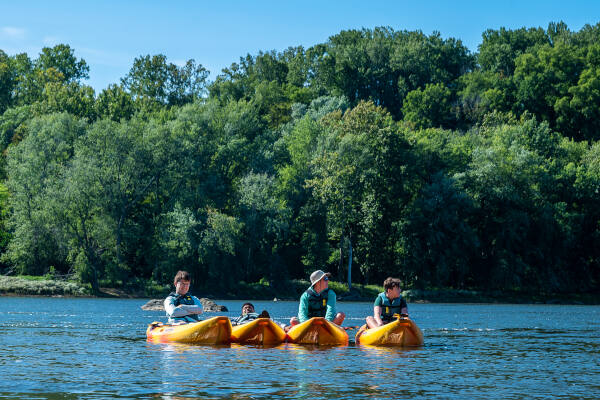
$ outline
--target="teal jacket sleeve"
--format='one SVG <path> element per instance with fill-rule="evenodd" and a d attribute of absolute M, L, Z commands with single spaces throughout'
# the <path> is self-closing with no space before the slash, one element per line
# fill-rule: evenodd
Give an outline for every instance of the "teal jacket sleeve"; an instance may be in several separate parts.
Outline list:
<path fill-rule="evenodd" d="M 333 321 L 336 315 L 336 295 L 334 291 L 330 289 L 328 293 L 327 308 L 325 318 L 329 321 Z"/>
<path fill-rule="evenodd" d="M 300 300 L 298 314 L 298 318 L 300 323 L 302 323 L 308 320 L 308 296 L 305 291 L 301 297 Z"/>

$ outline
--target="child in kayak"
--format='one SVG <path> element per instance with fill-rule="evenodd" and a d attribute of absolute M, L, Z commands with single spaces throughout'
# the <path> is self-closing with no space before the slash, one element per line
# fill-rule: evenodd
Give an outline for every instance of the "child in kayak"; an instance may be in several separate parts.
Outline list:
<path fill-rule="evenodd" d="M 232 325 L 236 326 L 237 325 L 242 325 L 246 323 L 250 322 L 258 318 L 270 318 L 269 313 L 264 309 L 261 314 L 256 313 L 253 303 L 248 302 L 243 304 L 242 309 L 242 314 L 238 317 L 232 320 L 231 321 Z"/>
<path fill-rule="evenodd" d="M 407 306 L 406 302 L 401 295 L 401 283 L 400 279 L 389 277 L 383 282 L 384 292 L 380 293 L 377 297 L 374 304 L 374 315 L 366 317 L 366 322 L 369 328 L 375 328 L 391 322 L 396 319 L 398 315 L 403 316 L 408 316 Z"/>
<path fill-rule="evenodd" d="M 178 271 L 175 276 L 174 280 L 175 292 L 171 292 L 165 300 L 164 302 L 164 306 L 166 313 L 169 318 L 168 322 L 172 324 L 176 324 L 200 321 L 199 314 L 202 314 L 203 310 L 202 305 L 199 299 L 189 293 L 190 281 L 190 274 L 186 271 Z"/>
<path fill-rule="evenodd" d="M 324 317 L 328 320 L 340 326 L 345 318 L 345 314 L 341 312 L 336 313 L 336 295 L 334 291 L 328 287 L 328 283 L 331 273 L 326 273 L 321 270 L 316 270 L 310 276 L 311 286 L 303 293 L 300 299 L 298 317 L 291 317 L 289 326 L 284 329 L 288 330 L 293 326 L 306 321 L 314 317 Z"/>

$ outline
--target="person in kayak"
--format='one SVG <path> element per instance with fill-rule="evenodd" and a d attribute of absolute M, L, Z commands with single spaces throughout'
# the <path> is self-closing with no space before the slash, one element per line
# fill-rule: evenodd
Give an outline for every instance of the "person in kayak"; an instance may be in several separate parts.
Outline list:
<path fill-rule="evenodd" d="M 326 273 L 321 270 L 316 270 L 310 276 L 311 286 L 301 295 L 299 307 L 298 316 L 290 318 L 290 326 L 286 327 L 287 331 L 293 326 L 306 321 L 314 317 L 324 317 L 328 320 L 340 326 L 345 318 L 345 314 L 341 312 L 336 313 L 336 295 L 334 291 L 328 287 L 328 283 L 331 273 Z"/>
<path fill-rule="evenodd" d="M 178 271 L 176 274 L 174 279 L 175 291 L 170 293 L 164 302 L 164 306 L 166 313 L 169 318 L 168 323 L 174 324 L 179 323 L 197 322 L 200 321 L 199 314 L 202 314 L 203 310 L 202 305 L 199 299 L 189 293 L 190 281 L 190 274 L 186 271 Z"/>
<path fill-rule="evenodd" d="M 265 310 L 262 311 L 261 314 L 256 313 L 253 303 L 248 302 L 243 304 L 242 309 L 242 314 L 238 317 L 232 320 L 231 321 L 232 325 L 236 326 L 237 325 L 242 325 L 246 323 L 250 322 L 258 318 L 270 318 L 269 313 Z"/>
<path fill-rule="evenodd" d="M 375 328 L 396 320 L 397 316 L 408 316 L 407 304 L 401 293 L 401 283 L 400 279 L 389 277 L 383 282 L 384 292 L 380 293 L 377 297 L 374 304 L 374 315 L 366 317 L 366 322 L 369 328 Z"/>

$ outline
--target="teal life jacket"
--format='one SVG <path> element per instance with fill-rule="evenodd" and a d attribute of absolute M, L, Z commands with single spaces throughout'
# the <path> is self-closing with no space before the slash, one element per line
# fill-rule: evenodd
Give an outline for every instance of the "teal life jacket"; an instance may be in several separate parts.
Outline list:
<path fill-rule="evenodd" d="M 383 322 L 387 323 L 391 322 L 397 318 L 397 315 L 400 315 L 402 306 L 403 300 L 401 295 L 397 298 L 391 301 L 389 299 L 385 294 L 385 292 L 383 292 L 378 295 L 382 300 L 381 308 L 382 308 L 381 314 L 381 318 Z"/>
<path fill-rule="evenodd" d="M 308 318 L 319 317 L 325 317 L 326 315 L 329 289 L 324 290 L 318 294 L 311 287 L 305 292 L 308 296 Z"/>
<path fill-rule="evenodd" d="M 249 322 L 258 318 L 260 314 L 256 313 L 248 313 L 242 315 L 234 320 L 236 326 L 237 325 L 241 325 Z"/>
<path fill-rule="evenodd" d="M 195 305 L 194 301 L 192 297 L 189 292 L 184 295 L 180 295 L 174 292 L 172 292 L 167 296 L 175 298 L 174 303 L 176 307 L 180 305 Z M 201 321 L 197 314 L 191 314 L 186 316 L 178 317 L 171 317 L 172 321 L 173 320 L 189 322 Z M 195 321 L 190 321 L 190 319 L 194 320 Z"/>

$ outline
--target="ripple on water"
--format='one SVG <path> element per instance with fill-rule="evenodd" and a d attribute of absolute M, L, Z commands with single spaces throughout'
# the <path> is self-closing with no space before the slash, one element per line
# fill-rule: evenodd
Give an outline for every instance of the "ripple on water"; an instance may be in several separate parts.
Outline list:
<path fill-rule="evenodd" d="M 216 398 L 456 398 L 599 398 L 600 307 L 584 307 L 411 304 L 411 316 L 424 332 L 425 345 L 416 349 L 380 348 L 354 345 L 326 348 L 285 345 L 264 348 L 256 346 L 201 346 L 152 344 L 145 342 L 145 330 L 150 320 L 161 320 L 162 316 L 141 310 L 142 301 L 95 299 L 39 299 L 15 298 L 4 300 L 0 320 L 3 350 L 0 354 L 0 398 L 53 398 L 60 399 L 201 397 Z M 373 303 L 339 303 L 347 315 L 346 325 L 360 325 Z M 297 302 L 255 302 L 255 306 L 277 316 L 292 316 L 297 308 Z M 243 302 L 222 302 L 231 309 L 236 311 Z M 31 308 L 39 309 L 41 313 L 21 313 L 16 311 Z"/>

